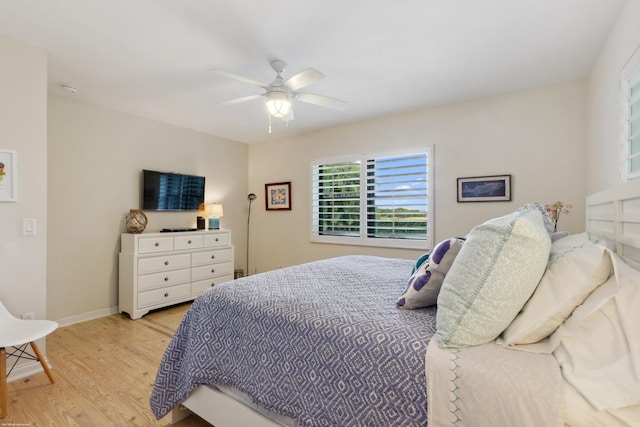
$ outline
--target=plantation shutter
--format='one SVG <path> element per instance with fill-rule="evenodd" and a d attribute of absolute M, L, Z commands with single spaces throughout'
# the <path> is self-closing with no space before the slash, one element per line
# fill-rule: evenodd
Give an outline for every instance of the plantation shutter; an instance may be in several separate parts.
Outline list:
<path fill-rule="evenodd" d="M 626 146 L 627 152 L 626 166 L 627 170 L 627 178 L 632 179 L 640 176 L 640 67 L 631 77 L 628 82 L 627 103 L 627 142 Z"/>
<path fill-rule="evenodd" d="M 361 165 L 359 161 L 352 161 L 317 165 L 313 167 L 312 179 L 313 183 L 313 199 L 314 203 L 313 214 L 314 233 L 321 235 L 335 235 L 357 237 L 361 236 L 360 217 L 360 175 Z"/>
<path fill-rule="evenodd" d="M 366 180 L 367 188 L 366 200 L 367 204 L 366 218 L 367 226 L 367 238 L 396 238 L 427 239 L 427 194 L 428 190 L 427 173 L 427 157 L 425 153 L 406 156 L 380 158 L 367 160 Z"/>
<path fill-rule="evenodd" d="M 312 193 L 311 198 L 311 242 L 341 244 L 420 249 L 428 249 L 432 247 L 433 208 L 432 204 L 433 146 L 425 146 L 375 153 L 364 154 L 312 161 L 311 166 Z"/>

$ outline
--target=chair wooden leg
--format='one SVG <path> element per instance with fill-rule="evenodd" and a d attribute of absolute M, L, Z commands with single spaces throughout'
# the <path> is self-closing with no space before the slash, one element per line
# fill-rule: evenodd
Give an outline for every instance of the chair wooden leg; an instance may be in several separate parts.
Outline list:
<path fill-rule="evenodd" d="M 51 371 L 38 348 L 35 342 L 30 342 L 30 344 L 33 350 L 44 370 L 50 380 L 51 383 L 55 383 L 55 381 L 53 375 Z"/>
<path fill-rule="evenodd" d="M 5 348 L 0 348 L 0 418 L 4 418 L 8 415 L 7 410 L 7 404 L 8 398 L 7 385 L 6 362 L 6 353 Z"/>

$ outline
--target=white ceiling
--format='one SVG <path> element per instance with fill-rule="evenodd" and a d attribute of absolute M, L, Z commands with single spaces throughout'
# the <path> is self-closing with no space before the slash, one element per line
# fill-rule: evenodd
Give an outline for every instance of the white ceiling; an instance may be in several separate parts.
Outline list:
<path fill-rule="evenodd" d="M 62 83 L 77 87 L 75 98 L 243 142 L 253 143 L 334 125 L 411 110 L 463 101 L 586 77 L 625 0 L 187 0 L 0 0 L 0 33 L 48 50 L 49 90 L 62 93 Z M 235 105 L 219 106 L 223 101 L 263 92 L 258 87 L 210 73 L 214 69 L 221 69 L 269 84 L 276 77 L 268 62 L 278 57 L 288 63 L 284 79 L 312 66 L 328 77 L 302 90 L 350 102 L 345 112 L 294 102 L 295 120 L 287 124 L 274 119 L 272 135 L 268 133 L 267 113 L 262 99 Z"/>

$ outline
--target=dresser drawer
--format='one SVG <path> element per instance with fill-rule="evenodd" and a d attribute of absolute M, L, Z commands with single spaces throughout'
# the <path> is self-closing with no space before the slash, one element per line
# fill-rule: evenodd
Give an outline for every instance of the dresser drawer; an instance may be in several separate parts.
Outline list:
<path fill-rule="evenodd" d="M 156 232 L 136 234 L 126 233 L 121 234 L 118 275 L 118 308 L 120 312 L 128 313 L 131 319 L 139 319 L 151 310 L 193 299 L 213 285 L 233 280 L 234 257 L 231 230 L 217 229 L 215 230 L 197 230 L 168 233 L 164 232 Z"/>
<path fill-rule="evenodd" d="M 175 250 L 196 249 L 203 247 L 203 235 L 192 235 L 190 236 L 176 236 L 175 239 L 174 246 Z"/>
<path fill-rule="evenodd" d="M 190 283 L 158 289 L 141 292 L 138 295 L 138 308 L 142 308 L 157 305 L 168 305 L 171 301 L 178 300 L 190 297 Z"/>
<path fill-rule="evenodd" d="M 194 298 L 200 295 L 208 289 L 218 284 L 218 278 L 211 278 L 211 279 L 195 281 L 191 283 L 191 294 Z"/>
<path fill-rule="evenodd" d="M 192 297 L 197 297 L 208 289 L 218 284 L 233 280 L 233 275 L 226 275 L 203 280 L 201 280 L 192 282 L 191 293 Z"/>
<path fill-rule="evenodd" d="M 210 247 L 227 246 L 230 244 L 229 233 L 227 232 L 212 232 L 214 233 L 204 235 L 204 241 L 203 243 L 205 248 Z"/>
<path fill-rule="evenodd" d="M 203 252 L 194 253 L 192 256 L 192 265 L 197 266 L 223 262 L 231 261 L 233 253 L 232 254 L 232 249 L 223 249 L 219 250 L 215 250 Z"/>
<path fill-rule="evenodd" d="M 192 280 L 197 280 L 216 277 L 218 276 L 231 274 L 233 276 L 233 266 L 231 262 L 226 262 L 224 263 L 201 266 L 192 268 Z"/>
<path fill-rule="evenodd" d="M 183 269 L 179 270 L 173 270 L 164 272 L 147 274 L 138 276 L 138 291 L 162 287 L 170 286 L 190 281 L 191 272 L 190 269 Z"/>
<path fill-rule="evenodd" d="M 174 245 L 174 241 L 173 237 L 149 237 L 147 238 L 139 238 L 138 242 L 139 248 L 139 253 L 153 253 L 157 252 L 170 251 L 174 250 L 173 243 Z"/>
<path fill-rule="evenodd" d="M 191 258 L 190 254 L 183 254 L 179 255 L 169 255 L 138 259 L 138 273 L 140 274 L 185 268 L 189 268 L 191 265 Z"/>

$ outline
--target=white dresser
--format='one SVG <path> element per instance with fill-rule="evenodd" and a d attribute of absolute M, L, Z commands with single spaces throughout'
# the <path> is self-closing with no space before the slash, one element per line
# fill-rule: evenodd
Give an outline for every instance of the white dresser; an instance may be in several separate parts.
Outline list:
<path fill-rule="evenodd" d="M 227 230 L 205 230 L 199 231 L 164 233 L 121 234 L 121 250 L 119 256 L 119 311 L 128 313 L 132 319 L 138 319 L 151 310 L 194 299 L 207 289 L 217 284 L 232 280 L 234 276 L 234 255 L 231 243 L 231 232 Z"/>

